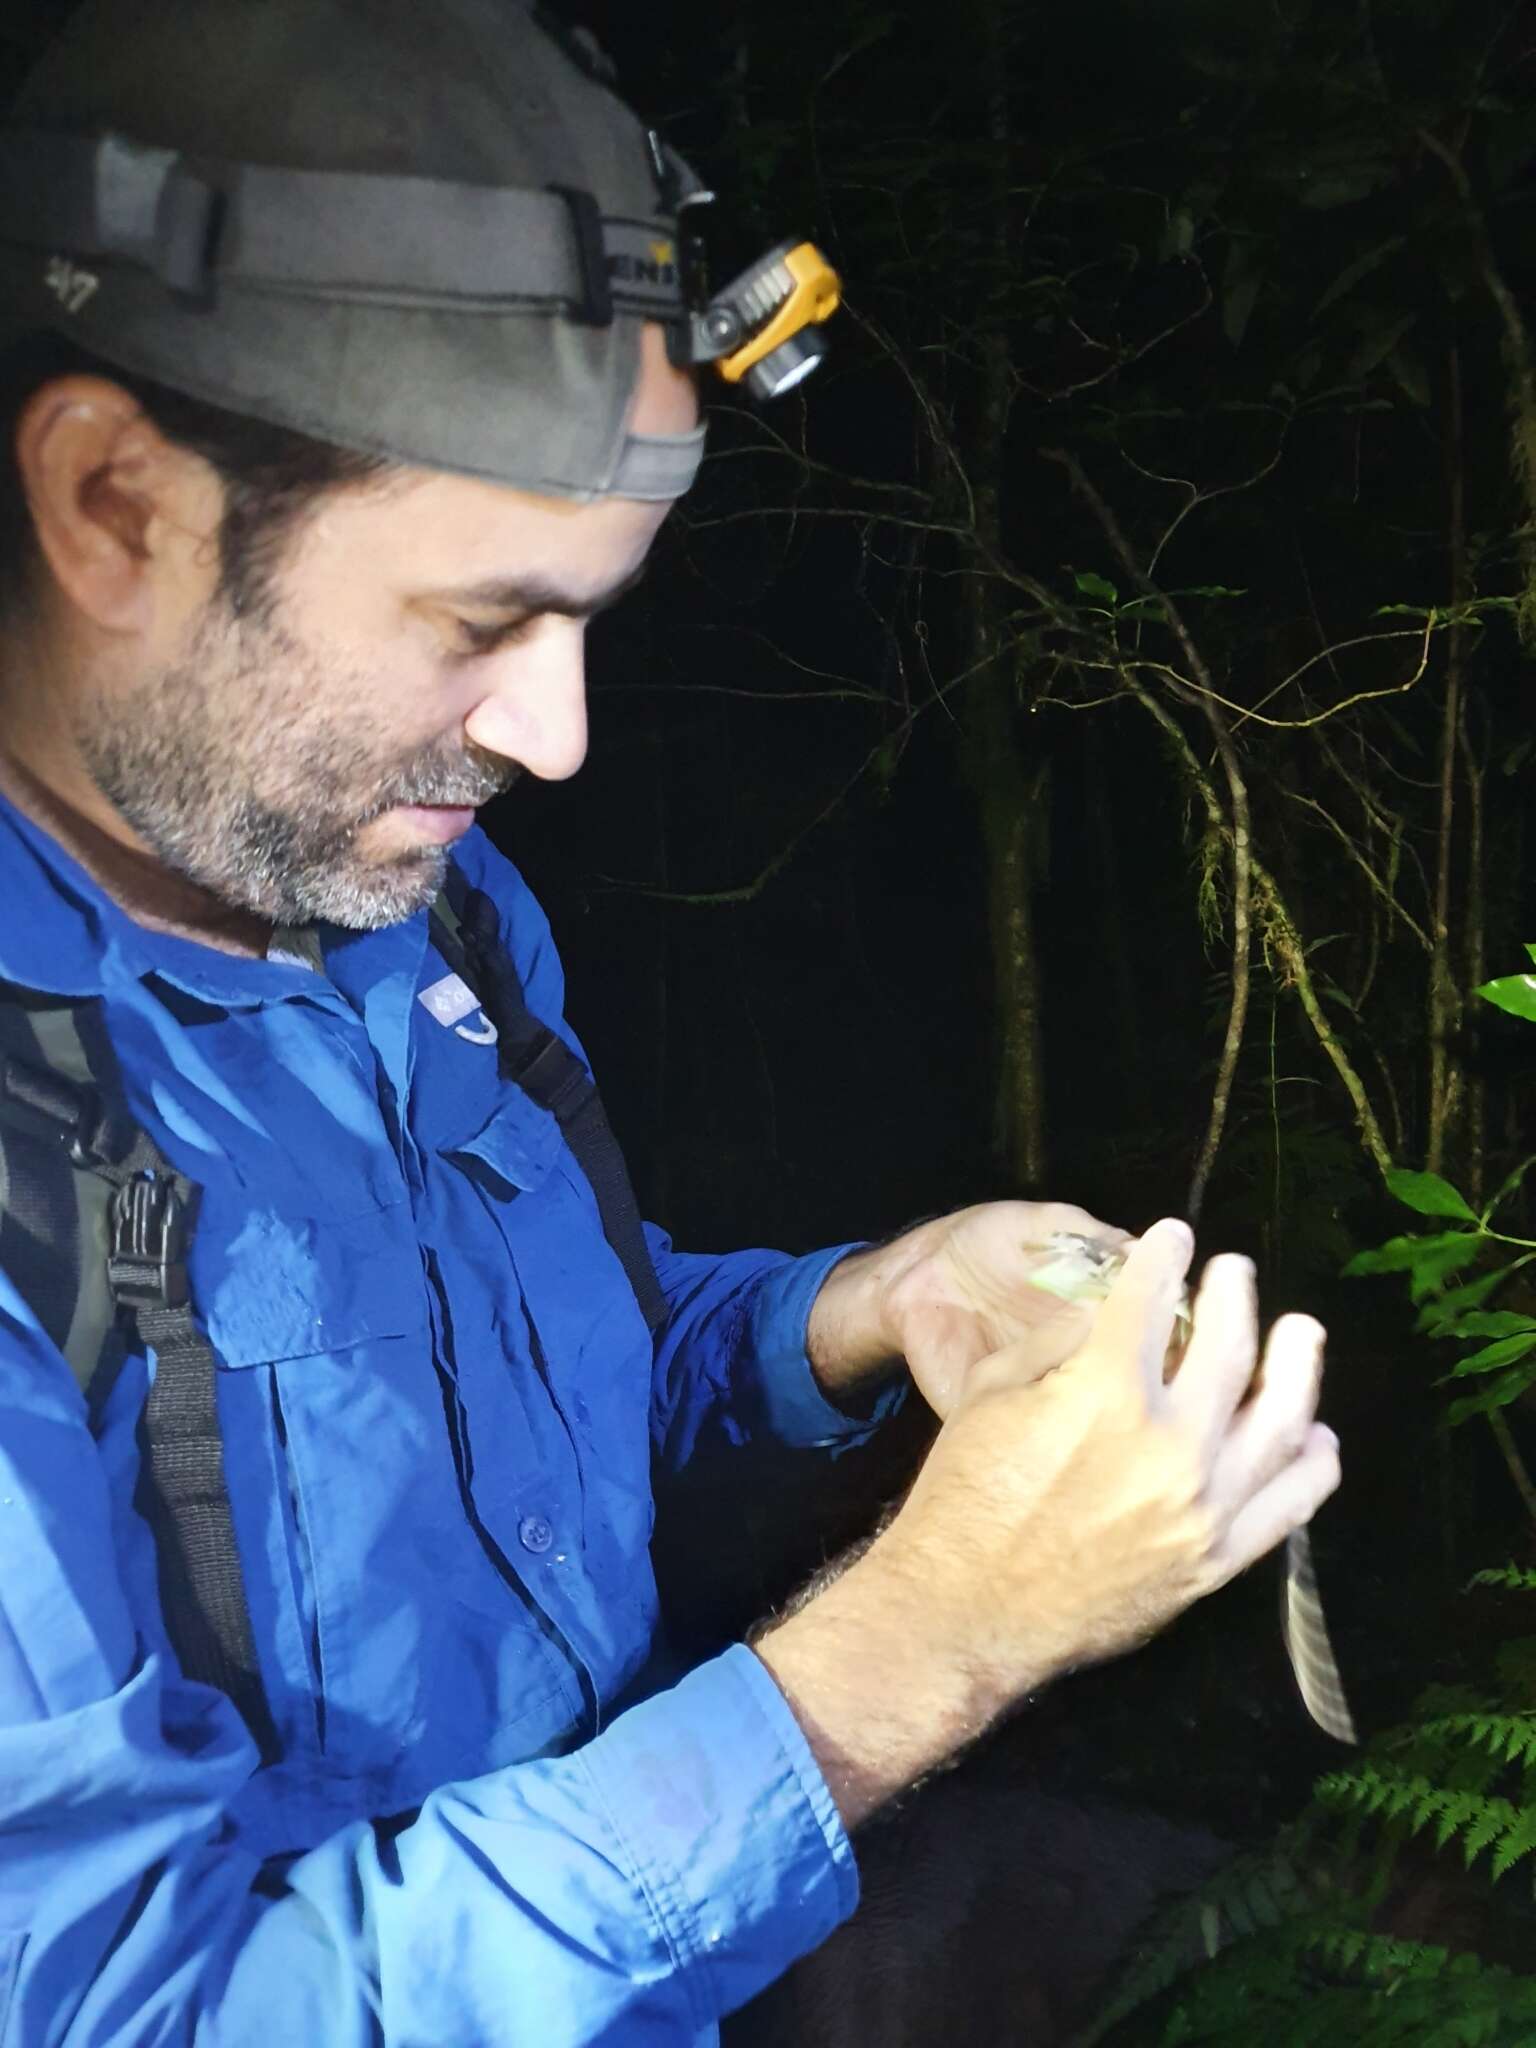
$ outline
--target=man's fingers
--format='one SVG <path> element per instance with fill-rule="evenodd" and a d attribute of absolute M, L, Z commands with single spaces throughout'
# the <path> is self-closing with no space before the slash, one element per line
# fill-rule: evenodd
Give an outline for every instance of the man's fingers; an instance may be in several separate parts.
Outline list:
<path fill-rule="evenodd" d="M 1091 1341 L 1091 1350 L 1123 1362 L 1145 1394 L 1162 1390 L 1163 1364 L 1176 1319 L 1193 1250 L 1193 1234 L 1182 1220 L 1168 1218 L 1157 1222 L 1129 1247 L 1124 1264 L 1099 1309 Z"/>
<path fill-rule="evenodd" d="M 1322 1368 L 1325 1331 L 1311 1316 L 1292 1314 L 1279 1318 L 1268 1335 L 1257 1387 L 1246 1405 L 1238 1411 L 1219 1447 L 1211 1479 L 1211 1497 L 1220 1512 L 1226 1503 L 1237 1505 L 1261 1489 L 1301 1453 L 1316 1412 Z"/>
<path fill-rule="evenodd" d="M 1273 1549 L 1295 1529 L 1307 1523 L 1340 1483 L 1339 1440 L 1324 1424 L 1310 1424 L 1301 1452 L 1235 1515 L 1216 1554 L 1219 1584 L 1233 1577 Z"/>
<path fill-rule="evenodd" d="M 1109 1250 L 1117 1250 L 1128 1247 L 1132 1241 L 1131 1233 L 1098 1218 L 1076 1205 L 1052 1202 L 1022 1205 L 1027 1211 L 1027 1242 L 1032 1246 L 1041 1244 L 1058 1234 L 1084 1238 Z"/>
<path fill-rule="evenodd" d="M 1200 1431 L 1207 1447 L 1212 1447 L 1227 1429 L 1233 1413 L 1250 1385 L 1258 1355 L 1258 1317 L 1254 1269 L 1251 1260 L 1236 1254 L 1220 1254 L 1207 1261 L 1191 1313 L 1191 1334 L 1168 1393 L 1171 1405 Z"/>

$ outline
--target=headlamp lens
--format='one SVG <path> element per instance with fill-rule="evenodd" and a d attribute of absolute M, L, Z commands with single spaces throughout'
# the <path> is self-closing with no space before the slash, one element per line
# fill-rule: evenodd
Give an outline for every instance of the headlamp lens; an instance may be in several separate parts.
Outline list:
<path fill-rule="evenodd" d="M 827 341 L 821 328 L 812 326 L 792 335 L 746 372 L 745 382 L 752 395 L 762 403 L 785 396 L 814 371 L 827 351 Z"/>

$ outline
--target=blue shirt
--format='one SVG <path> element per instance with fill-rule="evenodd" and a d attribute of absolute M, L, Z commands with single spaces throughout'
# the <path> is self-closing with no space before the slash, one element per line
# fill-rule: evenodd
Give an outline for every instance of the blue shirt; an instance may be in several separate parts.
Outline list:
<path fill-rule="evenodd" d="M 807 1258 L 684 1255 L 650 1232 L 669 1316 L 654 1344 L 601 1228 L 593 1195 L 549 1114 L 499 1079 L 487 1021 L 452 986 L 423 916 L 373 934 L 323 930 L 324 974 L 293 960 L 236 958 L 135 925 L 46 835 L 0 804 L 0 979 L 93 1003 L 136 1119 L 203 1192 L 191 1263 L 192 1299 L 219 1355 L 218 1402 L 233 1523 L 280 1759 L 265 1769 L 227 1699 L 182 1677 L 165 1635 L 150 1531 L 134 1506 L 137 1423 L 154 1358 L 132 1356 L 96 1420 L 19 1292 L 0 1272 L 0 2039 L 10 2048 L 115 2048 L 172 2038 L 204 2044 L 626 2044 L 712 2042 L 717 2021 L 829 1933 L 857 1898 L 852 1851 L 798 1724 L 757 1658 L 740 1645 L 644 1698 L 658 1639 L 651 1471 L 718 1448 L 769 1441 L 839 1446 L 866 1432 L 821 1399 L 804 1354 L 809 1304 L 842 1247 Z M 563 1034 L 561 970 L 542 914 L 518 876 L 476 832 L 456 855 L 470 882 L 492 895 L 531 1010 Z"/>

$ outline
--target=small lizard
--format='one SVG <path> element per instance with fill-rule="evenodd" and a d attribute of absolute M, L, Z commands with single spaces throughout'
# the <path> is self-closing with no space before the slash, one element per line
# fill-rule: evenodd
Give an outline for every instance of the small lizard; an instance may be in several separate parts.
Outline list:
<path fill-rule="evenodd" d="M 1284 1644 L 1303 1704 L 1317 1725 L 1339 1741 L 1355 1744 L 1358 1737 L 1332 1646 L 1318 1588 L 1308 1524 L 1290 1534 L 1286 1542 L 1281 1621 Z M 1067 1301 L 1085 1301 L 1103 1299 L 1125 1259 L 1125 1251 L 1077 1233 L 1059 1232 L 1045 1240 L 1054 1257 L 1030 1276 L 1032 1284 Z M 1182 1336 L 1188 1335 L 1190 1310 L 1187 1294 L 1178 1310 Z"/>

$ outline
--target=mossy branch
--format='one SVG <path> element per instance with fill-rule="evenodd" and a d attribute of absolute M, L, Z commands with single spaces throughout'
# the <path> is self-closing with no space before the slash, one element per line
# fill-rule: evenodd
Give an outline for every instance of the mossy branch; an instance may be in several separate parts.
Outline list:
<path fill-rule="evenodd" d="M 1264 865 L 1250 856 L 1255 910 L 1266 940 L 1280 963 L 1286 980 L 1294 989 L 1322 1049 L 1332 1063 L 1354 1107 L 1362 1143 L 1383 1175 L 1394 1163 L 1362 1079 L 1327 1016 L 1316 989 L 1299 932 L 1274 877 Z M 1233 829 L 1213 785 L 1173 712 L 1128 669 L 1121 673 L 1126 688 L 1169 736 L 1191 787 L 1203 805 L 1212 830 L 1230 845 Z"/>

